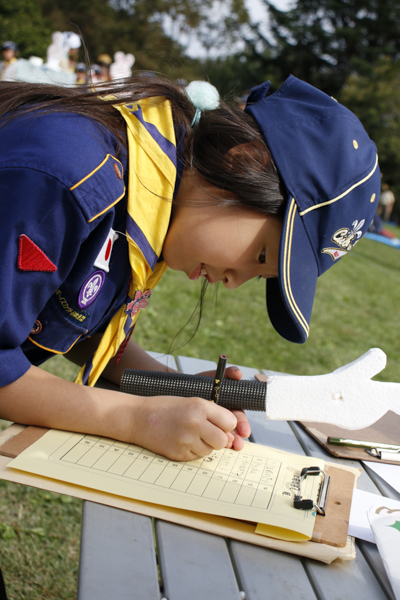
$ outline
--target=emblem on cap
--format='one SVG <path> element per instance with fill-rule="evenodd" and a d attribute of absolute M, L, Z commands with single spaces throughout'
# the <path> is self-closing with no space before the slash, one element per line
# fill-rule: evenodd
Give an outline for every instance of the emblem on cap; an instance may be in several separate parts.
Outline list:
<path fill-rule="evenodd" d="M 360 221 L 356 220 L 352 223 L 352 229 L 344 228 L 337 230 L 331 239 L 340 248 L 324 248 L 321 252 L 330 255 L 333 261 L 337 260 L 343 256 L 354 247 L 354 245 L 358 242 L 362 235 L 361 229 L 365 223 L 365 219 Z"/>
<path fill-rule="evenodd" d="M 79 293 L 78 304 L 80 308 L 85 308 L 91 305 L 95 300 L 100 292 L 102 287 L 104 283 L 105 276 L 103 271 L 96 271 L 85 281 L 81 288 Z"/>

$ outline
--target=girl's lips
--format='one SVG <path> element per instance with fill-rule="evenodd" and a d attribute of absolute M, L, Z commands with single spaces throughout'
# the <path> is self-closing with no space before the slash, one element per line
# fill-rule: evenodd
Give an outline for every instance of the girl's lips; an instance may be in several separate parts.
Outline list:
<path fill-rule="evenodd" d="M 189 277 L 190 280 L 197 280 L 200 276 L 203 265 L 203 263 L 200 263 L 198 267 L 196 269 Z"/>

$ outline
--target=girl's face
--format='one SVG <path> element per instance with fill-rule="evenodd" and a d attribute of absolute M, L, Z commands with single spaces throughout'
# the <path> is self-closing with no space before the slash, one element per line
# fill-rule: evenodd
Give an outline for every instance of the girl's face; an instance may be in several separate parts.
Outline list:
<path fill-rule="evenodd" d="M 205 204 L 212 197 L 222 199 L 228 193 L 201 180 L 200 186 L 189 172 L 184 172 L 174 206 L 170 225 L 163 248 L 163 257 L 168 266 L 174 270 L 183 271 L 192 281 L 204 276 L 211 284 L 220 281 L 228 288 L 233 289 L 255 277 L 271 278 L 278 276 L 278 261 L 279 245 L 282 228 L 282 221 L 274 216 L 265 216 L 244 208 Z"/>

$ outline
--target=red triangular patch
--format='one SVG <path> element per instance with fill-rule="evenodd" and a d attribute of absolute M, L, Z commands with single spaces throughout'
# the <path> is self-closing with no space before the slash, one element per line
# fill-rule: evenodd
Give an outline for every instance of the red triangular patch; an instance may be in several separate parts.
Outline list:
<path fill-rule="evenodd" d="M 23 271 L 52 272 L 57 271 L 57 267 L 53 263 L 35 243 L 29 238 L 23 234 L 19 238 L 18 268 Z"/>

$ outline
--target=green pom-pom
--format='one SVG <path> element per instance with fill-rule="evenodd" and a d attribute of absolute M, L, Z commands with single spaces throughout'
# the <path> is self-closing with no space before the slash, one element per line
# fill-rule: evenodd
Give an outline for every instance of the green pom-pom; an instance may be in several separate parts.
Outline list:
<path fill-rule="evenodd" d="M 213 110 L 219 107 L 220 101 L 220 97 L 217 89 L 209 83 L 204 81 L 192 81 L 186 88 L 186 92 L 190 100 L 195 107 L 201 111 Z"/>

